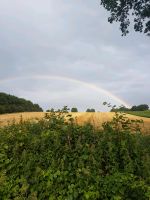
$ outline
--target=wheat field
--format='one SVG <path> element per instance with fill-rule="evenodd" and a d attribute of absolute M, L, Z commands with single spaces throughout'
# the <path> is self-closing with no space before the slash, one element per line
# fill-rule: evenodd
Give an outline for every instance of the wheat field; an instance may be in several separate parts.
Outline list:
<path fill-rule="evenodd" d="M 91 113 L 83 112 L 79 112 L 77 113 L 70 113 L 77 123 L 81 125 L 85 123 L 90 123 L 94 125 L 96 127 L 101 127 L 103 123 L 109 121 L 113 119 L 114 113 L 112 112 L 99 112 Z M 4 126 L 13 122 L 17 123 L 21 120 L 25 121 L 30 120 L 38 120 L 44 117 L 45 116 L 45 112 L 24 112 L 22 113 L 5 114 L 1 114 L 0 117 L 0 126 Z M 140 117 L 128 114 L 126 114 L 127 117 L 132 120 L 139 119 L 137 120 L 141 119 L 143 120 L 142 129 L 143 132 L 148 133 L 150 132 L 150 118 L 148 118 Z"/>

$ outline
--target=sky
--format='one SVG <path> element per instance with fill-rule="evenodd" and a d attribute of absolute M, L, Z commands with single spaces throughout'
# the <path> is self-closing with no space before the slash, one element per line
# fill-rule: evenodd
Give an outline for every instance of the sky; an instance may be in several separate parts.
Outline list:
<path fill-rule="evenodd" d="M 78 107 L 79 111 L 83 111 L 87 108 L 94 108 L 98 111 L 103 111 L 107 110 L 101 103 L 105 101 L 109 102 L 113 105 L 122 105 L 131 106 L 145 103 L 150 105 L 150 94 L 149 90 L 150 86 L 150 38 L 143 34 L 137 33 L 131 28 L 128 36 L 122 38 L 118 23 L 110 24 L 108 21 L 109 13 L 100 5 L 99 1 L 83 0 L 72 1 L 64 0 L 32 0 L 28 1 L 20 0 L 0 0 L 0 92 L 4 92 L 28 99 L 40 105 L 45 109 L 52 108 L 60 108 L 66 105 L 70 107 Z"/>

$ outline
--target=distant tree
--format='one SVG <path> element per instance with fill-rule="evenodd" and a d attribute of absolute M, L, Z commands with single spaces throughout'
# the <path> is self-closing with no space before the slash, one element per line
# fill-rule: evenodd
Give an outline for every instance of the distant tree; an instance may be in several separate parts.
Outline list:
<path fill-rule="evenodd" d="M 129 111 L 129 108 L 127 108 L 124 106 L 120 106 L 119 108 L 115 107 L 114 106 L 111 110 L 111 112 L 118 112 L 116 111 L 120 112 L 118 111 L 122 112 L 125 111 Z"/>
<path fill-rule="evenodd" d="M 137 106 L 132 106 L 131 110 L 134 111 L 145 111 L 149 109 L 149 106 L 146 104 L 142 104 Z"/>
<path fill-rule="evenodd" d="M 138 111 L 137 106 L 136 107 L 135 105 L 131 107 L 131 111 L 137 111 L 137 109 Z"/>
<path fill-rule="evenodd" d="M 74 106 L 71 110 L 71 112 L 78 112 L 78 109 L 75 107 Z"/>
<path fill-rule="evenodd" d="M 130 108 L 126 108 L 125 106 L 120 106 L 119 108 L 115 107 L 114 109 L 114 106 L 111 110 L 111 112 L 119 112 L 134 111 L 145 111 L 149 109 L 149 106 L 146 104 L 142 104 L 137 106 L 135 105 Z"/>
<path fill-rule="evenodd" d="M 60 110 L 61 112 L 68 113 L 70 109 L 70 108 L 67 107 L 69 106 L 64 106 L 62 110 Z"/>
<path fill-rule="evenodd" d="M 146 104 L 142 104 L 138 106 L 138 109 L 142 111 L 145 111 L 149 109 L 149 106 Z"/>
<path fill-rule="evenodd" d="M 150 0 L 107 0 L 101 0 L 100 2 L 101 6 L 102 4 L 106 10 L 110 12 L 110 16 L 108 19 L 109 22 L 112 23 L 115 21 L 120 23 L 120 29 L 122 33 L 123 37 L 124 36 L 128 33 L 129 33 L 128 27 L 129 27 L 131 19 L 131 15 L 134 19 L 133 22 L 135 31 L 142 32 L 148 35 L 150 34 Z"/>
<path fill-rule="evenodd" d="M 54 108 L 52 108 L 47 110 L 45 111 L 47 112 L 55 112 Z"/>
<path fill-rule="evenodd" d="M 95 112 L 95 109 L 91 108 L 93 109 L 89 109 L 89 108 L 85 111 L 88 112 Z"/>
<path fill-rule="evenodd" d="M 95 108 L 94 110 L 92 107 L 91 112 L 95 112 Z"/>
<path fill-rule="evenodd" d="M 31 101 L 23 99 L 24 98 L 19 98 L 15 96 L 4 93 L 0 93 L 0 114 L 8 113 L 23 112 L 32 112 L 37 111 L 35 112 L 43 111 L 41 107 L 37 104 L 33 104 Z"/>

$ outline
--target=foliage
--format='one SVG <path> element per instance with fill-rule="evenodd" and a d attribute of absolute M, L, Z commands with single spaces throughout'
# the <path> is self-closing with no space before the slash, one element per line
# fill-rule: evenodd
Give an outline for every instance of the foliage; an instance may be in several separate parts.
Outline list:
<path fill-rule="evenodd" d="M 134 26 L 134 30 L 140 32 L 142 32 L 149 35 L 150 33 L 150 1 L 148 0 L 130 0 L 126 1 L 120 0 L 111 0 L 113 1 L 107 0 L 101 0 L 101 5 L 103 5 L 105 9 L 109 11 L 110 12 L 110 16 L 108 19 L 109 22 L 112 23 L 115 21 L 120 23 L 120 29 L 122 33 L 122 36 L 124 36 L 128 33 L 129 33 L 128 27 L 129 27 L 131 20 L 131 16 L 135 19 L 133 20 Z"/>
<path fill-rule="evenodd" d="M 111 112 L 122 111 L 120 112 L 125 111 L 125 112 L 128 111 L 148 111 L 149 107 L 147 104 L 141 104 L 139 105 L 135 106 L 137 105 L 135 105 L 130 108 L 127 108 L 124 106 L 123 105 L 118 108 L 115 106 L 112 107 L 113 106 L 109 106 L 113 108 L 111 110 Z M 105 106 L 107 104 L 106 102 Z"/>
<path fill-rule="evenodd" d="M 142 104 L 137 106 L 132 106 L 131 111 L 145 111 L 149 109 L 149 106 L 146 104 Z"/>
<path fill-rule="evenodd" d="M 71 112 L 78 112 L 78 109 L 74 107 L 71 109 Z"/>
<path fill-rule="evenodd" d="M 54 108 L 53 108 L 46 110 L 46 112 L 54 112 L 55 111 Z"/>
<path fill-rule="evenodd" d="M 91 108 L 90 110 L 89 108 L 85 111 L 88 112 L 95 112 L 95 109 Z"/>
<path fill-rule="evenodd" d="M 133 200 L 148 200 L 150 196 L 150 137 L 144 136 L 140 133 L 140 129 L 137 122 L 128 120 L 125 115 L 116 114 L 112 121 L 103 124 L 103 130 L 95 130 L 93 126 L 89 124 L 82 126 L 77 125 L 73 120 L 70 114 L 67 113 L 67 106 L 58 112 L 47 113 L 45 117 L 37 123 L 31 122 L 21 122 L 17 125 L 13 124 L 0 129 L 0 200 L 22 200 L 26 199 L 33 200 L 41 200 L 45 199 L 54 200 L 82 200 L 86 199 L 93 200 Z"/>
<path fill-rule="evenodd" d="M 125 107 L 126 106 L 121 106 L 118 108 L 115 107 L 117 106 L 110 106 L 112 105 L 108 106 L 111 107 L 111 112 L 120 112 L 124 113 L 122 112 L 129 114 L 137 116 L 150 118 L 150 110 L 148 110 L 149 108 L 150 107 L 146 104 L 142 104 L 137 106 L 132 106 L 130 109 Z M 104 101 L 104 105 L 107 105 L 106 101 L 105 103 Z"/>
<path fill-rule="evenodd" d="M 22 98 L 19 98 L 15 96 L 6 94 L 7 93 L 0 93 L 0 114 L 9 113 L 23 112 L 28 111 L 26 112 L 42 111 L 42 109 L 38 104 L 34 104 L 30 101 L 26 100 Z"/>
<path fill-rule="evenodd" d="M 126 106 L 120 106 L 119 108 L 113 107 L 111 110 L 111 112 L 122 112 L 129 111 L 131 109 L 124 107 Z"/>

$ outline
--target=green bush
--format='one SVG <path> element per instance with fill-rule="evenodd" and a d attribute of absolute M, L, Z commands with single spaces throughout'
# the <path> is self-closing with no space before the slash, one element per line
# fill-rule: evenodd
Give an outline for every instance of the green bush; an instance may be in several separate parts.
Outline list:
<path fill-rule="evenodd" d="M 93 200 L 149 200 L 150 196 L 150 137 L 144 136 L 140 133 L 139 127 L 131 126 L 134 122 L 131 123 L 127 118 L 117 113 L 112 122 L 108 122 L 103 125 L 103 130 L 95 130 L 93 126 L 89 124 L 82 126 L 76 125 L 69 114 L 60 111 L 46 114 L 45 118 L 37 123 L 29 122 L 20 122 L 20 124 L 7 126 L 0 129 L 0 200 L 22 200 L 26 199 L 33 200 L 39 199 L 40 200 L 82 200 L 86 199 Z"/>

